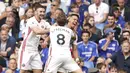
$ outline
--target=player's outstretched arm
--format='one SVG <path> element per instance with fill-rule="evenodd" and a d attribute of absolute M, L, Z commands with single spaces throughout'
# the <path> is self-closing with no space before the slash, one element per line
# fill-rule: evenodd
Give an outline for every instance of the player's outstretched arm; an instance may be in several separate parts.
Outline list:
<path fill-rule="evenodd" d="M 30 27 L 32 31 L 38 35 L 42 35 L 46 33 L 49 33 L 49 29 L 41 28 L 37 26 L 32 26 Z"/>

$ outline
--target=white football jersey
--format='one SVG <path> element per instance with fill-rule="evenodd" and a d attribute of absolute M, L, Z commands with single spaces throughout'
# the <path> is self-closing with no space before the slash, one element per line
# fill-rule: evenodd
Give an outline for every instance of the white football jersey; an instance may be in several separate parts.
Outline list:
<path fill-rule="evenodd" d="M 72 37 L 73 35 L 74 37 L 73 31 L 70 29 L 66 27 L 58 26 L 51 26 L 50 31 L 50 38 L 51 46 L 50 51 L 50 55 L 67 55 L 71 56 L 70 49 L 70 41 Z"/>
<path fill-rule="evenodd" d="M 27 50 L 34 51 L 38 50 L 39 41 L 41 36 L 42 35 L 37 35 L 32 31 L 30 27 L 33 26 L 39 26 L 41 28 L 50 28 L 50 24 L 44 20 L 41 20 L 41 22 L 38 22 L 35 17 L 33 17 L 29 19 L 28 18 L 26 30 L 25 34 L 24 39 L 20 48 L 23 50 Z"/>

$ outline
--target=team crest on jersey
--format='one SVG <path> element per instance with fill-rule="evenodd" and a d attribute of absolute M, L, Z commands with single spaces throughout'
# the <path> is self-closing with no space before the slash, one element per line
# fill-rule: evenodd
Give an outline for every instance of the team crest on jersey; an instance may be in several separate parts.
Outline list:
<path fill-rule="evenodd" d="M 89 48 L 90 51 L 92 51 L 92 48 Z"/>
<path fill-rule="evenodd" d="M 43 24 L 41 27 L 42 28 L 44 28 Z"/>
<path fill-rule="evenodd" d="M 22 64 L 22 67 L 25 67 L 25 64 Z"/>

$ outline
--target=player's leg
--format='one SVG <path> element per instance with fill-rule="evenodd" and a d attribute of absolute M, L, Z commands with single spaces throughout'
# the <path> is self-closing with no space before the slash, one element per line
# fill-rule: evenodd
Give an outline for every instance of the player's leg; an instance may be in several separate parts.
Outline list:
<path fill-rule="evenodd" d="M 35 52 L 35 54 L 34 52 L 31 60 L 31 64 L 30 62 L 31 66 L 32 70 L 33 68 L 33 73 L 42 73 L 42 64 L 43 64 L 41 60 L 40 54 L 37 52 Z"/>
<path fill-rule="evenodd" d="M 16 68 L 20 69 L 20 73 L 27 73 L 27 70 L 31 69 L 30 68 L 30 64 L 29 64 L 31 60 L 30 61 L 31 56 L 32 55 L 25 51 L 19 51 L 18 54 L 18 63 L 17 61 L 18 67 Z"/>
<path fill-rule="evenodd" d="M 49 56 L 45 66 L 44 73 L 57 73 L 57 71 L 62 64 L 62 59 L 61 58 Z"/>
<path fill-rule="evenodd" d="M 68 73 L 66 69 L 65 71 L 65 69 L 61 67 L 62 68 L 59 68 L 57 73 Z"/>
<path fill-rule="evenodd" d="M 26 70 L 22 70 L 21 68 L 20 73 L 28 73 L 28 71 Z"/>
<path fill-rule="evenodd" d="M 42 73 L 42 69 L 33 69 L 33 73 Z"/>
<path fill-rule="evenodd" d="M 79 70 L 72 71 L 71 73 L 83 73 L 81 69 L 77 69 Z"/>
<path fill-rule="evenodd" d="M 62 66 L 70 72 L 73 73 L 83 73 L 81 69 L 75 61 L 70 57 L 69 57 L 65 59 L 64 62 L 64 66 Z"/>

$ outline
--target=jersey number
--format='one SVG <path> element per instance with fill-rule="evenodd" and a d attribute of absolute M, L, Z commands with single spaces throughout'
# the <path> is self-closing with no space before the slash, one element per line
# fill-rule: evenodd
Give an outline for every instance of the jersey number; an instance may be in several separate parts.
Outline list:
<path fill-rule="evenodd" d="M 63 45 L 65 42 L 64 38 L 66 37 L 62 34 L 58 34 L 57 37 L 57 42 L 59 45 Z"/>

